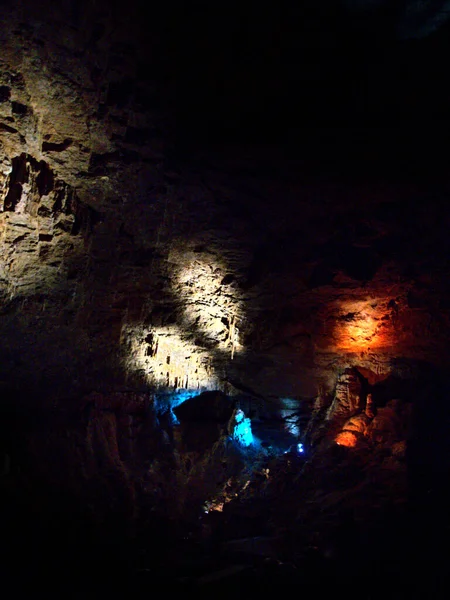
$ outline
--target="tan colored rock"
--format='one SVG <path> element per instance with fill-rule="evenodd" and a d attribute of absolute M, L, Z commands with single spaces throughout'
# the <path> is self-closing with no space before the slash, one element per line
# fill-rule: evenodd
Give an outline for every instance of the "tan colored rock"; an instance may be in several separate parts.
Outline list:
<path fill-rule="evenodd" d="M 370 418 L 365 413 L 361 413 L 350 418 L 343 426 L 343 430 L 356 432 L 364 436 L 366 436 L 368 432 L 370 424 Z"/>
<path fill-rule="evenodd" d="M 358 434 L 353 431 L 342 431 L 336 436 L 335 441 L 337 445 L 353 448 L 357 446 L 360 438 L 359 438 Z"/>
<path fill-rule="evenodd" d="M 357 412 L 360 407 L 361 383 L 355 369 L 347 368 L 340 376 L 336 385 L 335 394 L 333 401 L 327 413 L 327 419 L 332 420 L 336 418 L 340 418 L 347 417 Z"/>

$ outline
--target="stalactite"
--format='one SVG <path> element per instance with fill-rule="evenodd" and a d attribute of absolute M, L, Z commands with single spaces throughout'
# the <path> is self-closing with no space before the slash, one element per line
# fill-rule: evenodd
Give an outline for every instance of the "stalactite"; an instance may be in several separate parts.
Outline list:
<path fill-rule="evenodd" d="M 233 361 L 234 357 L 236 340 L 236 324 L 235 317 L 236 316 L 232 315 L 229 321 L 229 335 L 231 343 L 231 358 Z"/>

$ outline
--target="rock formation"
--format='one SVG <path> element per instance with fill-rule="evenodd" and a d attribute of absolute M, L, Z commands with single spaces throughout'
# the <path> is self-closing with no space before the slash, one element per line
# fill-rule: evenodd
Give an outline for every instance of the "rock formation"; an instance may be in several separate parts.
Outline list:
<path fill-rule="evenodd" d="M 1 33 L 0 105 L 2 166 L 1 279 L 3 349 L 2 380 L 17 379 L 56 402 L 71 390 L 122 386 L 124 382 L 168 388 L 225 389 L 230 381 L 267 396 L 315 396 L 318 383 L 332 388 L 336 370 L 357 366 L 385 375 L 400 368 L 396 359 L 446 361 L 444 349 L 448 331 L 445 266 L 447 223 L 439 190 L 435 189 L 433 201 L 416 201 L 426 196 L 426 188 L 403 185 L 335 184 L 301 179 L 294 158 L 287 162 L 272 151 L 252 150 L 238 158 L 235 149 L 192 148 L 189 163 L 178 147 L 170 107 L 172 90 L 158 80 L 157 65 L 149 65 L 151 44 L 168 43 L 154 38 L 142 53 L 143 36 L 134 20 L 124 20 L 119 31 L 120 9 L 84 1 L 78 11 L 66 8 L 37 11 L 22 1 L 20 11 L 5 8 L 9 24 Z"/>
<path fill-rule="evenodd" d="M 435 150 L 442 126 L 412 127 L 425 108 L 443 120 L 448 111 L 438 72 L 420 66 L 424 85 L 414 86 L 416 69 L 405 60 L 423 48 L 431 63 L 446 47 L 446 18 L 427 17 L 424 27 L 415 26 L 413 16 L 423 9 L 397 2 L 397 24 L 385 19 L 381 1 L 359 14 L 357 3 L 313 3 L 279 12 L 281 39 L 267 12 L 260 23 L 246 5 L 220 16 L 220 28 L 211 6 L 200 14 L 170 2 L 148 10 L 145 2 L 93 1 L 5 1 L 0 32 L 0 461 L 8 507 L 30 495 L 52 515 L 62 497 L 86 511 L 80 517 L 107 531 L 116 518 L 127 537 L 140 522 L 147 533 L 163 518 L 158 540 L 169 539 L 170 517 L 186 514 L 193 523 L 202 505 L 221 508 L 232 532 L 248 526 L 249 535 L 266 525 L 287 541 L 289 526 L 312 548 L 316 534 L 325 548 L 326 517 L 334 522 L 344 504 L 354 508 L 356 517 L 342 518 L 342 529 L 369 518 L 371 497 L 380 516 L 390 503 L 389 490 L 403 503 L 410 483 L 416 503 L 427 504 L 426 487 L 436 499 L 449 465 L 437 458 L 448 418 L 442 374 L 450 363 L 449 227 L 447 158 Z M 242 409 L 260 431 L 283 426 L 287 449 L 259 438 L 245 450 L 227 436 L 226 425 Z M 432 41 L 397 47 L 397 38 L 417 38 L 434 31 Z M 309 18 L 325 36 L 319 43 L 306 25 Z M 384 130 L 386 113 L 405 129 Z M 316 65 L 299 58 L 309 54 L 317 47 Z M 305 457 L 287 450 L 304 442 Z M 248 517 L 255 504 L 260 507 L 260 519 Z M 269 36 L 278 54 L 265 53 Z M 423 429 L 440 431 L 435 441 Z M 295 418 L 286 426 L 288 406 Z M 380 30 L 387 41 L 376 45 Z"/>

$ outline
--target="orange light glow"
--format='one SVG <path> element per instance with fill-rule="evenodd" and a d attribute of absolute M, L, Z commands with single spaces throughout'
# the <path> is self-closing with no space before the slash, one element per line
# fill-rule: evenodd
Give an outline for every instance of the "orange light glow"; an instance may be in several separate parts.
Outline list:
<path fill-rule="evenodd" d="M 363 352 L 370 349 L 378 349 L 392 343 L 389 320 L 386 317 L 386 311 L 383 301 L 372 300 L 348 302 L 344 303 L 340 308 L 340 314 L 335 323 L 333 334 L 337 347 L 341 350 L 352 352 Z"/>
<path fill-rule="evenodd" d="M 342 431 L 336 436 L 335 441 L 337 444 L 342 446 L 349 447 L 355 447 L 357 444 L 357 439 L 356 434 L 350 431 Z"/>
<path fill-rule="evenodd" d="M 343 329 L 342 334 L 342 338 L 339 347 L 351 349 L 359 349 L 376 345 L 379 341 L 377 335 L 377 321 L 370 317 L 362 317 L 360 321 L 356 323 L 346 323 L 341 325 L 340 329 Z"/>

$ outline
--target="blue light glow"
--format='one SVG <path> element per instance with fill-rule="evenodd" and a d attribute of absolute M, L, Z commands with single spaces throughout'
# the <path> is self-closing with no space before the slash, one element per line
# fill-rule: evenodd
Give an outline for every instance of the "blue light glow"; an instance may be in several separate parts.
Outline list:
<path fill-rule="evenodd" d="M 244 411 L 238 409 L 234 417 L 235 422 L 234 427 L 232 433 L 232 437 L 241 445 L 245 447 L 252 445 L 253 441 L 253 436 L 251 427 L 251 423 L 250 419 L 245 417 Z"/>
<path fill-rule="evenodd" d="M 284 451 L 284 454 L 295 453 L 295 451 L 299 454 L 303 454 L 304 452 L 304 447 L 302 443 L 299 443 L 289 447 L 288 449 Z"/>
<path fill-rule="evenodd" d="M 155 404 L 154 404 L 157 414 L 161 414 L 169 412 L 172 425 L 179 425 L 179 422 L 173 410 L 175 408 L 189 399 L 200 394 L 200 390 L 187 390 L 183 389 L 170 392 L 164 392 L 158 393 L 155 397 Z"/>
<path fill-rule="evenodd" d="M 299 437 L 300 431 L 298 421 L 299 401 L 293 398 L 284 397 L 286 398 L 280 398 L 281 405 L 281 409 L 279 413 L 281 418 L 284 422 L 284 426 L 287 432 L 288 432 L 294 437 Z"/>
<path fill-rule="evenodd" d="M 187 400 L 191 398 L 200 394 L 199 390 L 178 390 L 171 392 L 163 392 L 156 394 L 155 399 L 155 409 L 159 412 L 165 412 L 170 409 L 178 406 Z"/>

